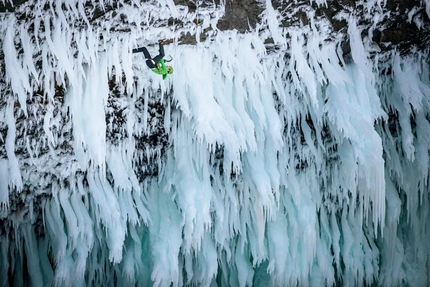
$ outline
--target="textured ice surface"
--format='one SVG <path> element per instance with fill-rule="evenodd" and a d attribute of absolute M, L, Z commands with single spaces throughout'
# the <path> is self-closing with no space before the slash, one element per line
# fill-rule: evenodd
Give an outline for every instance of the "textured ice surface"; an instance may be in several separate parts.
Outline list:
<path fill-rule="evenodd" d="M 89 18 L 81 2 L 57 0 L 48 12 L 42 8 L 46 1 L 39 1 L 26 22 L 10 14 L 1 16 L 0 37 L 4 60 L 4 79 L 1 83 L 0 142 L 4 146 L 0 158 L 0 284 L 19 286 L 29 281 L 34 286 L 66 285 L 125 286 L 179 286 L 183 285 L 210 286 L 323 286 L 342 285 L 425 286 L 429 284 L 429 156 L 430 138 L 429 105 L 430 91 L 428 54 L 400 56 L 395 51 L 386 58 L 370 57 L 368 42 L 361 39 L 362 29 L 353 16 L 347 18 L 351 60 L 345 63 L 339 48 L 342 37 L 328 39 L 329 27 L 325 21 L 313 19 L 309 26 L 279 28 L 280 15 L 267 0 L 261 28 L 245 34 L 216 30 L 216 21 L 222 14 L 222 7 L 207 7 L 199 11 L 200 26 L 193 23 L 196 15 L 170 1 L 121 4 L 110 21 Z M 131 54 L 132 48 L 153 43 L 163 37 L 178 39 L 181 32 L 199 33 L 208 27 L 212 28 L 206 40 L 193 45 L 167 45 L 165 53 L 172 56 L 175 72 L 164 81 L 145 67 L 142 55 Z M 122 14 L 127 15 L 129 32 L 120 32 L 115 21 Z M 170 16 L 182 20 L 182 26 L 176 29 L 166 25 Z M 151 147 L 141 142 L 148 135 L 154 136 Z M 119 95 L 113 94 L 110 83 L 115 83 Z M 274 40 L 269 50 L 265 40 L 270 37 Z M 380 1 L 369 1 L 368 6 L 381 5 Z M 150 52 L 156 54 L 157 46 L 150 46 Z M 70 25 L 79 20 L 83 25 Z M 58 97 L 58 87 L 64 89 Z"/>

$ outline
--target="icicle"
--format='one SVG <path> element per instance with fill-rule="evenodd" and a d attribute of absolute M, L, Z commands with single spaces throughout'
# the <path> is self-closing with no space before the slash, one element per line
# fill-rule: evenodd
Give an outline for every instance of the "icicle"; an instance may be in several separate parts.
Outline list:
<path fill-rule="evenodd" d="M 12 90 L 17 96 L 19 101 L 20 106 L 26 117 L 27 115 L 27 106 L 26 102 L 27 98 L 27 94 L 31 91 L 31 89 L 28 78 L 28 73 L 23 69 L 22 64 L 15 49 L 14 36 L 15 33 L 14 28 L 15 17 L 11 17 L 11 19 L 8 19 L 9 24 L 8 26 L 3 44 L 3 49 L 6 68 L 6 79 L 10 82 Z"/>
<path fill-rule="evenodd" d="M 32 79 L 37 82 L 35 83 L 39 85 L 39 75 L 34 64 L 33 55 L 34 51 L 32 43 L 29 35 L 26 29 L 27 28 L 22 25 L 21 24 L 20 35 L 21 41 L 23 48 L 24 53 L 23 62 L 27 70 L 28 71 L 23 71 L 27 74 L 28 74 L 32 75 Z"/>
<path fill-rule="evenodd" d="M 298 90 L 304 93 L 308 93 L 310 97 L 310 103 L 318 108 L 318 102 L 316 98 L 316 82 L 313 71 L 309 67 L 305 58 L 302 50 L 303 44 L 303 40 L 302 36 L 297 33 L 292 34 L 291 53 L 292 58 L 290 62 L 290 70 L 293 71 L 293 78 L 295 81 L 295 85 Z"/>
<path fill-rule="evenodd" d="M 90 188 L 92 197 L 94 200 L 101 222 L 106 228 L 106 238 L 109 251 L 109 260 L 112 262 L 117 263 L 121 261 L 122 257 L 122 251 L 125 235 L 125 223 L 121 218 L 120 207 L 114 192 L 110 186 L 106 182 L 103 174 L 96 172 L 91 175 L 88 179 L 88 183 Z"/>
<path fill-rule="evenodd" d="M 275 43 L 284 44 L 285 42 L 285 38 L 281 35 L 279 27 L 278 12 L 279 11 L 275 11 L 272 5 L 272 1 L 266 0 L 265 5 L 266 3 L 266 19 L 271 35 L 273 38 Z"/>
<path fill-rule="evenodd" d="M 40 263 L 37 244 L 36 240 L 35 235 L 30 225 L 26 225 L 23 230 L 25 241 L 25 253 L 27 260 L 27 266 L 29 275 L 33 286 L 45 286 L 44 283 L 43 276 L 41 272 Z"/>
<path fill-rule="evenodd" d="M 153 264 L 151 275 L 151 279 L 154 286 L 163 286 L 168 285 L 179 286 L 179 265 L 178 260 L 180 249 L 182 242 L 182 229 L 181 216 L 180 212 L 168 193 L 160 191 L 156 186 L 152 185 L 150 190 L 151 204 L 155 204 L 158 206 L 164 206 L 164 209 L 152 209 L 151 216 L 154 222 L 149 227 L 151 239 L 150 237 L 152 248 L 151 253 Z"/>
<path fill-rule="evenodd" d="M 9 207 L 9 189 L 8 185 L 9 179 L 9 174 L 8 169 L 9 163 L 8 165 L 8 160 L 1 159 L 0 162 L 0 211 L 7 211 Z"/>
<path fill-rule="evenodd" d="M 9 99 L 7 103 L 6 112 L 6 121 L 8 129 L 6 140 L 6 152 L 8 160 L 9 170 L 9 179 L 8 183 L 11 188 L 16 187 L 17 191 L 21 191 L 23 187 L 22 179 L 18 159 L 16 156 L 15 151 L 16 126 L 14 115 L 14 103 L 13 99 Z"/>

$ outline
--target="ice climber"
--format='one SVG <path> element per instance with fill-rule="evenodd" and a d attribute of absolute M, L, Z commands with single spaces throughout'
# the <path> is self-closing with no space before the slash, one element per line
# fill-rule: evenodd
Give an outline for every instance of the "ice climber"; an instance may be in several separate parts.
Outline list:
<path fill-rule="evenodd" d="M 163 80 L 167 78 L 167 74 L 172 74 L 173 72 L 173 67 L 171 66 L 165 65 L 165 63 L 164 56 L 165 56 L 163 43 L 164 44 L 168 41 L 165 39 L 159 41 L 159 54 L 153 58 L 151 56 L 146 47 L 137 48 L 132 50 L 132 53 L 138 53 L 143 52 L 144 56 L 146 60 L 146 64 L 153 72 L 157 74 L 162 75 Z"/>

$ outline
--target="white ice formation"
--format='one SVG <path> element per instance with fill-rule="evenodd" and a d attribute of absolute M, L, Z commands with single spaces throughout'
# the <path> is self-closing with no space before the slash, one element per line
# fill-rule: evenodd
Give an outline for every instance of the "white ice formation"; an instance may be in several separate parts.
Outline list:
<path fill-rule="evenodd" d="M 0 101 L 0 286 L 264 286 L 430 286 L 430 200 L 429 196 L 430 102 L 429 58 L 426 50 L 402 55 L 395 51 L 378 53 L 361 26 L 354 11 L 338 15 L 347 22 L 345 33 L 334 33 L 329 22 L 308 9 L 309 24 L 301 27 L 280 25 L 284 16 L 266 0 L 261 23 L 247 32 L 221 31 L 216 26 L 224 11 L 223 5 L 209 5 L 192 12 L 170 0 L 141 2 L 136 0 L 115 2 L 115 8 L 100 17 L 88 14 L 88 6 L 81 1 L 63 0 L 41 0 L 18 7 L 27 18 L 17 18 L 16 13 L 2 13 L 0 25 L 1 62 Z M 165 80 L 148 70 L 141 54 L 131 54 L 131 48 L 152 44 L 163 37 L 177 39 L 176 43 L 166 46 L 166 54 L 172 55 L 175 72 Z M 366 1 L 366 10 L 375 21 L 382 17 L 383 1 Z M 178 38 L 186 33 L 196 37 L 196 45 L 180 45 Z M 351 59 L 343 59 L 341 46 L 348 39 Z M 429 16 L 430 1 L 421 1 Z M 157 46 L 150 46 L 150 52 L 156 54 Z M 326 5 L 325 1 L 313 1 L 318 5 Z M 168 25 L 172 18 L 179 24 Z"/>

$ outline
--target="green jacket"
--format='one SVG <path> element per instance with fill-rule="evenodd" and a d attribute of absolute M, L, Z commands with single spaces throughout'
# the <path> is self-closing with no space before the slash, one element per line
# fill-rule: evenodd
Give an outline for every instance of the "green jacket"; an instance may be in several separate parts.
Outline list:
<path fill-rule="evenodd" d="M 164 59 L 161 59 L 157 64 L 157 68 L 152 69 L 153 72 L 157 74 L 162 75 L 163 80 L 165 80 L 167 76 L 168 72 L 166 67 Z"/>

